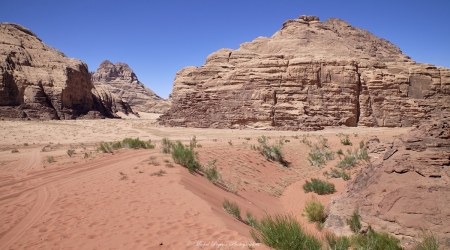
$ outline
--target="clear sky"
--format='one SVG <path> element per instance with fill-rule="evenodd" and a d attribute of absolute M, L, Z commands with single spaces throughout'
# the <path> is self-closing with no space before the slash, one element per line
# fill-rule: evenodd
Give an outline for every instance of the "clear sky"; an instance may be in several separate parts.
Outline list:
<path fill-rule="evenodd" d="M 88 64 L 90 71 L 95 71 L 100 63 L 107 59 L 114 63 L 119 62 L 127 63 L 134 71 L 141 82 L 162 97 L 167 98 L 171 91 L 176 72 L 186 66 L 201 66 L 208 55 L 222 48 L 237 49 L 241 43 L 250 41 L 259 36 L 270 36 L 280 29 L 284 21 L 297 18 L 302 14 L 319 16 L 321 21 L 334 17 L 342 19 L 356 27 L 365 29 L 396 44 L 406 54 L 416 61 L 433 64 L 450 68 L 450 0 L 361 0 L 357 1 L 341 0 L 323 0 L 317 1 L 285 0 L 133 0 L 128 1 L 108 0 L 6 0 L 1 3 L 0 14 L 0 22 L 18 23 L 30 29 L 47 44 L 63 52 L 68 56 L 82 60 Z"/>

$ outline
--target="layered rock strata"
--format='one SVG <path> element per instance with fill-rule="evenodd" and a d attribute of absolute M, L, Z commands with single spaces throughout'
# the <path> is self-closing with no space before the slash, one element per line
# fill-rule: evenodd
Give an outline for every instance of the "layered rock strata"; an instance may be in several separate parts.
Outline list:
<path fill-rule="evenodd" d="M 373 126 L 388 127 L 411 126 L 422 120 L 438 116 L 450 110 L 450 70 L 432 65 L 416 63 L 403 53 L 395 45 L 364 30 L 353 27 L 346 22 L 335 18 L 320 22 L 318 17 L 302 15 L 299 19 L 286 21 L 281 29 L 270 38 L 260 37 L 250 42 L 241 44 L 238 50 L 222 49 L 208 56 L 204 65 L 200 67 L 186 67 L 176 74 L 172 95 L 172 107 L 159 119 L 162 125 L 213 128 L 258 128 L 284 130 L 308 129 L 313 130 L 328 126 Z"/>
<path fill-rule="evenodd" d="M 5 119 L 65 119 L 118 117 L 100 101 L 101 96 L 95 96 L 92 91 L 93 87 L 87 65 L 79 60 L 67 57 L 61 52 L 46 45 L 31 31 L 17 24 L 0 23 L 0 118 Z"/>
<path fill-rule="evenodd" d="M 360 172 L 354 180 L 350 181 L 342 194 L 333 198 L 328 210 L 328 216 L 325 226 L 331 231 L 339 235 L 351 233 L 346 223 L 346 219 L 350 217 L 354 210 L 358 208 L 362 221 L 378 230 L 389 232 L 398 236 L 406 242 L 411 239 L 418 239 L 423 230 L 430 230 L 439 238 L 442 244 L 450 245 L 450 210 L 448 206 L 450 202 L 450 117 L 444 117 L 439 120 L 434 120 L 426 123 L 390 143 L 382 143 L 373 138 L 366 143 L 368 150 L 380 153 L 380 157 Z"/>
<path fill-rule="evenodd" d="M 118 62 L 114 64 L 107 60 L 106 60 L 100 64 L 96 72 L 91 72 L 91 77 L 93 82 L 96 87 L 98 86 L 112 93 L 127 102 L 131 106 L 134 111 L 158 113 L 162 113 L 168 110 L 170 106 L 170 102 L 156 95 L 153 91 L 146 87 L 138 79 L 134 72 L 127 64 Z"/>

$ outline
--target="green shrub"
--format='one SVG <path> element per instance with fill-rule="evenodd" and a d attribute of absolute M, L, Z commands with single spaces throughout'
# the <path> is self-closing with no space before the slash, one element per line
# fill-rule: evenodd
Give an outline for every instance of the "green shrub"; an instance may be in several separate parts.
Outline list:
<path fill-rule="evenodd" d="M 316 145 L 314 145 L 312 149 L 307 158 L 311 165 L 312 166 L 316 166 L 321 167 L 326 164 L 326 161 L 333 160 L 334 158 L 334 154 L 333 152 L 328 150 L 324 147 L 319 147 Z"/>
<path fill-rule="evenodd" d="M 329 174 L 326 170 L 323 174 L 325 177 L 330 178 L 342 178 L 344 180 L 350 180 L 350 174 L 346 173 L 345 170 L 340 170 L 336 168 L 332 168 L 330 173 Z"/>
<path fill-rule="evenodd" d="M 134 139 L 130 138 L 125 138 L 122 142 L 122 146 L 125 147 L 133 149 L 137 149 L 141 148 L 146 149 L 152 149 L 156 146 L 153 144 L 152 144 L 151 140 L 148 140 L 147 142 L 139 140 L 139 138 Z"/>
<path fill-rule="evenodd" d="M 345 138 L 343 139 L 341 139 L 341 143 L 344 145 L 348 145 L 351 146 L 352 144 L 352 143 L 349 139 L 349 135 L 345 135 Z"/>
<path fill-rule="evenodd" d="M 342 236 L 339 237 L 329 232 L 325 234 L 325 239 L 328 246 L 328 249 L 333 250 L 348 250 L 350 247 L 350 240 L 348 237 Z"/>
<path fill-rule="evenodd" d="M 259 227 L 259 223 L 255 217 L 248 211 L 246 213 L 246 224 L 247 224 L 252 227 L 258 229 Z"/>
<path fill-rule="evenodd" d="M 354 167 L 358 164 L 356 157 L 353 155 L 346 155 L 336 166 L 337 168 L 346 169 L 350 169 Z"/>
<path fill-rule="evenodd" d="M 186 147 L 179 141 L 176 142 L 178 143 L 172 144 L 172 156 L 175 162 L 176 163 L 188 168 L 189 172 L 192 173 L 197 170 L 200 169 L 200 165 L 197 160 L 198 160 L 198 155 L 193 151 L 195 150 Z"/>
<path fill-rule="evenodd" d="M 266 158 L 266 160 L 272 161 L 276 161 L 283 165 L 284 166 L 288 167 L 288 163 L 284 158 L 284 156 L 282 152 L 282 147 L 284 139 L 283 138 L 278 141 L 279 142 L 273 145 L 269 145 L 268 138 L 263 135 L 264 136 L 262 136 L 258 138 L 259 146 L 255 148 Z"/>
<path fill-rule="evenodd" d="M 338 155 L 344 155 L 343 151 L 341 150 L 343 149 L 339 149 L 337 152 Z"/>
<path fill-rule="evenodd" d="M 317 137 L 318 143 L 321 144 L 322 147 L 328 148 L 328 139 L 324 137 L 321 135 Z"/>
<path fill-rule="evenodd" d="M 49 163 L 55 162 L 55 160 L 53 156 L 47 156 L 46 161 Z"/>
<path fill-rule="evenodd" d="M 160 170 L 155 172 L 154 172 L 149 175 L 152 176 L 156 176 L 160 177 L 164 175 L 165 173 L 166 175 L 166 171 L 162 170 Z"/>
<path fill-rule="evenodd" d="M 16 149 L 14 149 L 10 152 L 13 153 L 17 153 L 20 152 Z"/>
<path fill-rule="evenodd" d="M 75 152 L 75 150 L 71 149 L 69 149 L 68 148 L 67 153 L 69 156 L 70 158 Z"/>
<path fill-rule="evenodd" d="M 355 209 L 351 217 L 350 218 L 346 220 L 347 226 L 348 224 L 352 232 L 356 234 L 360 232 L 362 226 L 360 220 L 359 216 L 359 212 L 358 208 L 356 209 Z"/>
<path fill-rule="evenodd" d="M 401 250 L 402 248 L 400 245 L 400 240 L 389 234 L 385 232 L 381 233 L 376 232 L 369 227 L 367 235 L 363 235 L 359 234 L 352 237 L 351 242 L 353 249 L 357 249 L 390 250 Z"/>
<path fill-rule="evenodd" d="M 111 143 L 112 150 L 113 149 L 117 150 L 118 149 L 123 148 L 122 142 L 118 141 L 119 142 L 115 142 Z"/>
<path fill-rule="evenodd" d="M 431 232 L 423 231 L 422 234 L 421 238 L 421 242 L 416 245 L 413 249 L 416 250 L 438 250 L 439 248 L 439 241 L 437 237 Z"/>
<path fill-rule="evenodd" d="M 203 174 L 204 173 L 206 178 L 212 183 L 222 182 L 222 177 L 220 173 L 215 165 L 216 160 L 212 160 L 207 163 L 207 168 L 206 166 L 203 170 Z"/>
<path fill-rule="evenodd" d="M 222 205 L 223 209 L 228 213 L 238 219 L 242 221 L 242 219 L 240 213 L 240 208 L 236 203 L 232 202 L 228 201 L 230 200 L 225 199 Z"/>
<path fill-rule="evenodd" d="M 165 154 L 169 154 L 171 153 L 171 149 L 173 144 L 168 138 L 163 138 L 161 143 L 162 145 L 162 152 Z"/>
<path fill-rule="evenodd" d="M 316 193 L 320 195 L 331 194 L 335 192 L 335 187 L 333 183 L 331 183 L 317 179 L 313 178 L 312 177 L 311 182 L 307 181 L 305 183 L 303 186 L 303 188 L 306 193 L 311 192 L 312 192 Z"/>
<path fill-rule="evenodd" d="M 99 146 L 98 147 L 98 151 L 100 151 L 104 153 L 111 153 L 112 151 L 112 150 L 108 142 L 101 142 Z"/>
<path fill-rule="evenodd" d="M 309 222 L 310 221 L 315 222 L 322 223 L 325 221 L 326 215 L 324 207 L 322 203 L 315 199 L 312 199 L 306 203 L 304 211 L 306 216 Z"/>
<path fill-rule="evenodd" d="M 322 250 L 322 243 L 316 238 L 305 233 L 298 221 L 291 215 L 274 215 L 276 216 L 267 215 L 260 221 L 258 229 L 252 229 L 250 233 L 252 237 L 257 243 L 261 242 L 272 248 L 279 250 Z"/>

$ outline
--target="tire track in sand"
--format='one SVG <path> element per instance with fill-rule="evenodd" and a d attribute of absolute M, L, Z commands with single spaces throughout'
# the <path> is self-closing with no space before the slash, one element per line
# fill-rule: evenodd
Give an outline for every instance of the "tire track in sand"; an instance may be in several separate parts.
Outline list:
<path fill-rule="evenodd" d="M 86 163 L 80 163 L 51 170 L 45 170 L 30 173 L 25 177 L 18 180 L 11 180 L 0 184 L 1 189 L 13 191 L 1 197 L 0 198 L 0 216 L 2 216 L 1 206 L 2 207 L 20 202 L 21 198 L 30 193 L 36 193 L 37 197 L 35 202 L 30 211 L 17 223 L 9 230 L 3 233 L 0 237 L 0 249 L 7 249 L 13 244 L 48 210 L 58 197 L 58 190 L 71 189 L 80 180 L 87 177 L 93 177 L 118 170 L 125 164 L 131 164 L 138 163 L 141 156 L 148 155 L 148 151 L 133 151 L 117 157 L 109 157 Z M 41 163 L 32 156 L 29 161 L 26 161 L 20 169 L 26 169 L 34 167 L 31 162 L 35 164 Z M 24 184 L 21 190 L 10 188 L 22 183 Z"/>

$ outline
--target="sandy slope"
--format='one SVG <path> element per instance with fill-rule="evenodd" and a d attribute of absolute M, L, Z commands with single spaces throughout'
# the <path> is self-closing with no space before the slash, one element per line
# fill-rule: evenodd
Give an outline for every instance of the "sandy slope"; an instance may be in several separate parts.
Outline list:
<path fill-rule="evenodd" d="M 306 159 L 310 148 L 301 142 L 302 132 L 168 128 L 156 126 L 153 115 L 142 119 L 120 120 L 20 122 L 10 121 L 0 123 L 0 212 L 0 249 L 238 249 L 246 249 L 245 244 L 254 242 L 249 233 L 250 228 L 227 214 L 222 208 L 222 203 L 225 198 L 240 204 L 242 217 L 248 211 L 260 218 L 266 213 L 293 213 L 313 233 L 320 234 L 312 223 L 308 223 L 301 215 L 305 201 L 311 196 L 304 194 L 302 187 L 305 178 L 322 175 L 323 170 L 311 167 Z M 197 149 L 202 165 L 214 159 L 229 187 L 236 190 L 237 195 L 213 185 L 201 176 L 189 174 L 187 170 L 175 164 L 169 155 L 162 154 L 159 145 L 161 138 L 188 141 L 194 134 L 202 147 Z M 343 148 L 336 134 L 340 132 L 359 135 L 351 139 L 356 144 L 367 135 L 376 134 L 385 139 L 408 130 L 404 129 L 335 128 L 309 134 L 309 139 L 315 143 L 315 135 L 322 134 L 327 137 L 331 148 Z M 263 134 L 271 137 L 271 142 L 283 135 L 288 140 L 283 149 L 291 166 L 287 169 L 276 163 L 266 161 L 258 152 L 250 149 L 250 145 L 257 144 L 256 138 Z M 95 152 L 97 142 L 120 140 L 126 137 L 136 137 L 154 140 L 158 148 L 151 150 L 139 150 L 121 149 L 109 155 Z M 345 186 L 345 181 L 332 179 L 339 191 Z M 166 171 L 161 177 L 150 175 L 160 170 Z M 75 154 L 70 158 L 66 152 L 69 148 L 75 150 Z M 329 202 L 330 195 L 318 198 L 325 203 Z M 46 160 L 51 155 L 57 161 L 50 163 Z M 253 245 L 257 249 L 266 249 L 264 245 Z M 300 135 L 300 139 L 294 139 L 292 135 Z M 10 153 L 14 149 L 18 149 L 19 153 Z M 166 167 L 170 163 L 175 167 Z"/>

